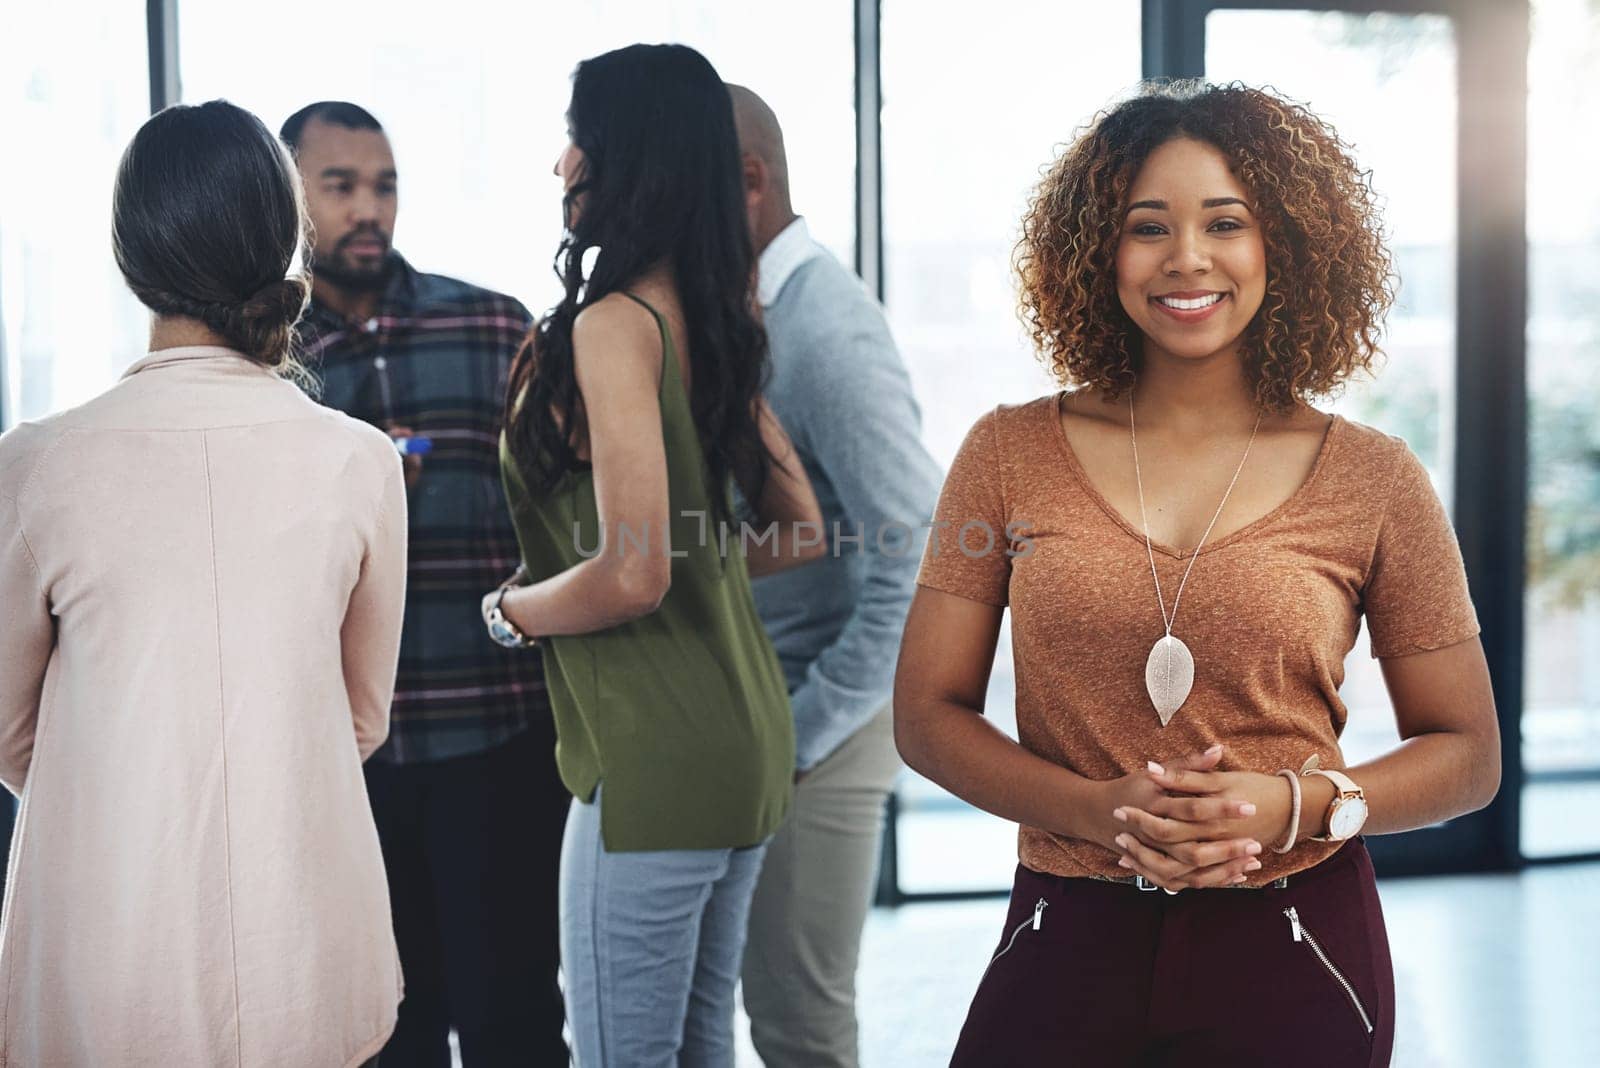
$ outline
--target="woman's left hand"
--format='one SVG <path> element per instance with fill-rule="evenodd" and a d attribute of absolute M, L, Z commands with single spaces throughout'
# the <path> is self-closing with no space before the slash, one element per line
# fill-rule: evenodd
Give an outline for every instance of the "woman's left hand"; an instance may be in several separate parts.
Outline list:
<path fill-rule="evenodd" d="M 1208 854 L 1208 844 L 1223 839 L 1253 838 L 1265 848 L 1282 843 L 1287 833 L 1292 801 L 1289 784 L 1281 776 L 1250 772 L 1146 771 L 1152 782 L 1169 792 L 1144 809 L 1123 805 L 1114 815 L 1129 825 L 1120 845 L 1123 866 L 1168 889 L 1218 884 L 1208 869 L 1221 867 Z"/>

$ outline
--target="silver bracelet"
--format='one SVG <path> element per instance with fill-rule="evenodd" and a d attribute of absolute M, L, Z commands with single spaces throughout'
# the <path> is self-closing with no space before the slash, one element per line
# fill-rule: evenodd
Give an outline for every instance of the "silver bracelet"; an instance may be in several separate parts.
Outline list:
<path fill-rule="evenodd" d="M 1298 834 L 1302 803 L 1302 796 L 1299 777 L 1293 770 L 1285 768 L 1277 770 L 1276 775 L 1286 777 L 1290 784 L 1292 798 L 1291 817 L 1285 845 L 1272 847 L 1275 853 L 1283 854 L 1289 852 L 1294 845 Z"/>

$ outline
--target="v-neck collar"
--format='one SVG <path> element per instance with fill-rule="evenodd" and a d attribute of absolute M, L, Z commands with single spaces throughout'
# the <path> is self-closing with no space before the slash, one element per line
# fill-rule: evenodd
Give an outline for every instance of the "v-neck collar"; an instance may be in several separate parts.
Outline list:
<path fill-rule="evenodd" d="M 1274 521 L 1297 506 L 1316 482 L 1333 448 L 1343 417 L 1335 413 L 1330 418 L 1311 471 L 1292 495 L 1262 516 L 1218 539 L 1206 542 L 1197 552 L 1183 551 L 1152 538 L 1149 545 L 1155 551 L 1178 560 L 1183 560 L 1217 550 L 1249 535 Z M 1122 515 L 1092 482 L 1068 439 L 1062 419 L 1062 408 L 1067 392 L 1062 390 L 1047 407 L 1053 426 L 1053 432 L 1068 469 L 1085 492 L 1109 518 L 1142 545 L 1146 534 Z"/>

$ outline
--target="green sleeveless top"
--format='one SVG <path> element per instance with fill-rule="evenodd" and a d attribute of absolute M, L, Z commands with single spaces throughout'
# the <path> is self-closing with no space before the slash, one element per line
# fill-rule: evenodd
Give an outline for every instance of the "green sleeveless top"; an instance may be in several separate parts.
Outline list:
<path fill-rule="evenodd" d="M 603 779 L 601 834 L 608 851 L 729 848 L 756 845 L 776 830 L 789 805 L 794 764 L 793 726 L 782 669 L 757 614 L 737 529 L 729 529 L 724 557 L 711 499 L 708 474 L 670 334 L 661 315 L 646 302 L 627 294 L 651 312 L 660 330 L 664 355 L 659 400 L 668 472 L 672 561 L 670 588 L 656 612 L 630 622 L 589 634 L 545 637 L 540 642 L 557 731 L 557 762 L 563 783 L 580 800 L 589 801 Z M 500 448 L 502 475 L 524 562 L 532 581 L 544 580 L 594 555 L 600 539 L 592 470 L 570 471 L 547 497 L 532 497 L 502 435 Z M 659 531 L 649 531 L 648 552 L 663 552 Z M 621 550 L 638 551 L 637 531 L 631 533 Z"/>

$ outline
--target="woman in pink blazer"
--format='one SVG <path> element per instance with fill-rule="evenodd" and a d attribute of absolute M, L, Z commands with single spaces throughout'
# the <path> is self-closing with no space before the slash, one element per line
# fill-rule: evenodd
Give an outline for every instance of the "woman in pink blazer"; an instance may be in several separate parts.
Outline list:
<path fill-rule="evenodd" d="M 0 437 L 0 782 L 21 798 L 0 930 L 0 1064 L 30 1068 L 331 1068 L 368 1062 L 392 1029 L 401 988 L 382 862 L 360 764 L 385 739 L 404 599 L 406 500 L 398 454 L 383 433 L 312 402 L 290 381 L 289 335 L 308 294 L 303 277 L 288 275 L 305 227 L 295 169 L 270 133 L 250 113 L 218 101 L 166 109 L 146 123 L 123 156 L 115 185 L 114 240 L 117 262 L 132 290 L 154 313 L 150 352 L 99 398 Z"/>

